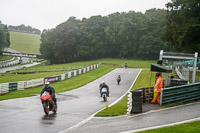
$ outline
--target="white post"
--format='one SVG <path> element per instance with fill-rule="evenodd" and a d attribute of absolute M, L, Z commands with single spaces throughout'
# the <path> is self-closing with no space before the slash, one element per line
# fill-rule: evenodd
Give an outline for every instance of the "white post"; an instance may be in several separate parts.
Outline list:
<path fill-rule="evenodd" d="M 160 50 L 160 53 L 159 60 L 162 60 L 163 52 L 163 50 Z"/>
<path fill-rule="evenodd" d="M 195 83 L 196 71 L 197 62 L 198 52 L 195 52 L 194 61 L 193 66 L 193 70 L 192 83 Z"/>

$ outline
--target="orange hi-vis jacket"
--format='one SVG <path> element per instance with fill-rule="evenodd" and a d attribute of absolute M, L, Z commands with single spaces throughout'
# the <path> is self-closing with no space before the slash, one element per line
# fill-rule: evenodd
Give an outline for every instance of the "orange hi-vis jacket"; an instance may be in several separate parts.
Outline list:
<path fill-rule="evenodd" d="M 163 79 L 160 75 L 159 77 L 157 77 L 156 83 L 154 87 L 154 94 L 153 98 L 152 103 L 155 103 L 157 101 L 158 104 L 160 104 L 160 98 L 161 88 L 163 88 Z"/>
<path fill-rule="evenodd" d="M 160 75 L 158 78 L 157 76 L 157 80 L 155 86 L 153 87 L 159 90 L 157 91 L 161 91 L 161 88 L 163 88 L 163 79 Z"/>

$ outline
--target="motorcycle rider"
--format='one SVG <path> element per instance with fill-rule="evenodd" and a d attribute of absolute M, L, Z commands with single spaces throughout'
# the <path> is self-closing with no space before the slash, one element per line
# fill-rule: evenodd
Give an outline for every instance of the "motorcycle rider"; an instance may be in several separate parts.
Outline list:
<path fill-rule="evenodd" d="M 101 97 L 102 97 L 102 93 L 101 92 L 102 88 L 106 88 L 107 92 L 107 96 L 109 97 L 109 86 L 104 82 L 106 81 L 101 81 L 103 82 L 99 85 Z"/>
<path fill-rule="evenodd" d="M 119 83 L 121 81 L 121 77 L 122 76 L 118 75 L 117 80 Z"/>
<path fill-rule="evenodd" d="M 48 82 L 45 82 L 45 86 L 42 90 L 40 96 L 40 98 L 42 94 L 46 91 L 50 93 L 50 95 L 51 95 L 56 107 L 57 107 L 57 100 L 55 96 L 55 90 L 51 85 L 50 87 L 50 82 L 46 81 Z"/>

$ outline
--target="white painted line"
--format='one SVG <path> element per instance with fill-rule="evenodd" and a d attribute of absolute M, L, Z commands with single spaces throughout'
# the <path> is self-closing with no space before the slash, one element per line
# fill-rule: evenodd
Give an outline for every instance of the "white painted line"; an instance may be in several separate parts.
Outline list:
<path fill-rule="evenodd" d="M 125 94 L 123 95 L 118 99 L 116 101 L 109 105 L 109 107 L 112 106 L 118 102 L 123 99 L 123 98 L 131 89 L 136 81 L 138 77 L 141 72 L 141 69 L 138 70 L 140 70 L 138 74 L 130 87 L 127 92 L 123 93 Z"/>
<path fill-rule="evenodd" d="M 82 125 L 93 118 L 94 116 L 95 115 L 99 112 L 105 109 L 104 107 L 103 109 L 101 109 L 89 117 L 75 125 L 67 129 L 57 133 L 65 133 L 70 130 L 74 128 L 78 127 Z M 111 104 L 110 103 L 109 107 L 112 106 L 118 102 L 130 91 L 138 77 L 141 72 L 142 69 L 138 69 L 140 70 L 138 74 L 133 82 L 131 86 L 128 90 L 127 93 L 126 91 L 124 95 L 123 95 L 118 99 Z"/>
<path fill-rule="evenodd" d="M 151 127 L 139 129 L 133 130 L 122 132 L 119 133 L 133 133 L 142 131 L 155 129 L 160 128 L 171 126 L 178 125 L 186 123 L 190 123 L 191 122 L 200 120 L 200 117 L 192 119 L 191 119 L 179 122 L 173 123 L 162 125 Z"/>

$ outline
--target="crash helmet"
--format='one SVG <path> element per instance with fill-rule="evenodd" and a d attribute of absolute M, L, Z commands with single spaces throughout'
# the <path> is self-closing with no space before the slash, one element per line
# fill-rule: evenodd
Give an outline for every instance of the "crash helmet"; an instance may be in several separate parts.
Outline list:
<path fill-rule="evenodd" d="M 45 87 L 48 88 L 50 84 L 50 82 L 48 81 L 45 82 Z"/>
<path fill-rule="evenodd" d="M 105 83 L 105 81 L 102 81 L 103 86 Z"/>

